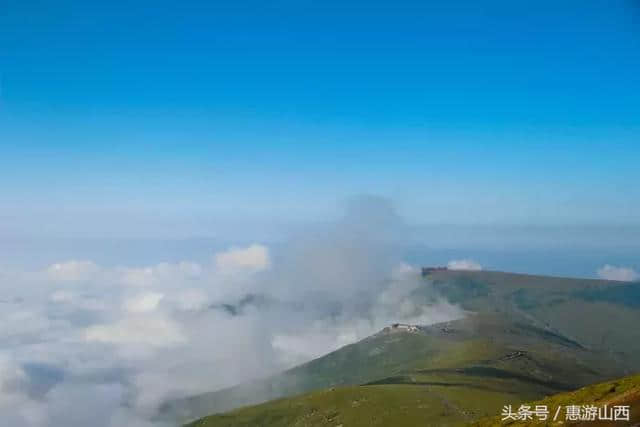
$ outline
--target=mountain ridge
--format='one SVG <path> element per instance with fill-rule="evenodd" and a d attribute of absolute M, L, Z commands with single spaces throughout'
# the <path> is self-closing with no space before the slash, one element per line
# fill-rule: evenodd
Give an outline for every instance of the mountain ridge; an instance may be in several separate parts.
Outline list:
<path fill-rule="evenodd" d="M 640 312 L 633 306 L 622 304 L 607 295 L 612 291 L 632 284 L 594 279 L 584 280 L 488 271 L 464 272 L 447 270 L 434 272 L 423 278 L 450 302 L 457 304 L 470 313 L 465 318 L 422 327 L 416 332 L 392 333 L 381 331 L 352 344 L 278 374 L 249 383 L 169 403 L 162 410 L 181 420 L 193 419 L 204 415 L 323 389 L 341 387 L 423 387 L 454 390 L 461 395 L 485 387 L 484 396 L 488 399 L 495 394 L 516 395 L 521 400 L 538 398 L 631 373 L 640 360 L 635 349 L 640 347 L 632 338 L 639 334 L 627 326 L 640 319 Z M 412 296 L 415 301 L 428 303 L 426 291 L 418 287 Z M 599 322 L 600 327 L 590 330 L 584 328 Z"/>

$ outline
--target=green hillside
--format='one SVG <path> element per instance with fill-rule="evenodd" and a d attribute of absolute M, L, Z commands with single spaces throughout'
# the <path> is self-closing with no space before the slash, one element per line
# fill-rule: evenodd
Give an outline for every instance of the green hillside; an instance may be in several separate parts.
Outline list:
<path fill-rule="evenodd" d="M 604 426 L 603 422 L 586 421 L 568 422 L 559 416 L 558 420 L 503 422 L 501 416 L 494 416 L 506 402 L 518 404 L 509 393 L 464 391 L 444 386 L 415 386 L 382 385 L 376 386 L 347 387 L 319 391 L 292 398 L 279 400 L 218 415 L 213 415 L 192 423 L 188 427 L 283 426 L 307 426 L 311 427 L 346 426 L 354 427 L 379 426 L 463 426 L 484 427 L 545 425 Z M 532 407 L 543 405 L 550 409 L 552 419 L 555 408 L 571 405 L 594 405 L 598 407 L 620 405 L 628 405 L 630 409 L 630 423 L 640 422 L 640 375 L 589 386 L 573 391 L 554 395 L 538 401 L 523 403 Z M 492 415 L 475 421 L 470 420 L 488 413 Z"/>
<path fill-rule="evenodd" d="M 557 407 L 564 408 L 569 405 L 593 405 L 600 408 L 605 406 L 612 407 L 616 405 L 622 405 L 629 406 L 630 419 L 628 424 L 625 420 L 607 424 L 603 421 L 568 421 L 560 416 L 555 420 L 549 419 L 544 422 L 540 420 L 526 421 L 503 421 L 501 416 L 488 417 L 473 423 L 473 427 L 522 426 L 544 425 L 553 426 L 567 425 L 578 426 L 588 426 L 621 425 L 630 424 L 637 425 L 640 421 L 640 374 L 607 382 L 592 385 L 570 392 L 557 394 L 535 402 L 528 402 L 529 406 L 543 405 L 550 409 L 550 413 L 554 414 Z"/>
<path fill-rule="evenodd" d="M 416 425 L 455 425 L 498 413 L 506 401 L 515 404 L 575 388 L 617 375 L 622 371 L 611 360 L 608 354 L 590 351 L 563 337 L 518 321 L 507 322 L 496 316 L 477 316 L 433 326 L 416 333 L 404 332 L 383 333 L 296 368 L 296 372 L 318 384 L 341 373 L 341 380 L 333 386 L 357 383 L 361 386 L 335 387 L 288 399 L 277 400 L 261 405 L 209 417 L 193 425 L 213 426 L 290 425 L 312 426 L 337 425 Z M 379 378 L 368 382 L 362 378 Z M 598 371 L 591 366 L 602 366 Z"/>
<path fill-rule="evenodd" d="M 298 396 L 207 418 L 207 425 L 320 425 L 328 419 L 333 427 L 356 416 L 362 405 L 376 407 L 367 409 L 373 418 L 367 425 L 387 425 L 395 410 L 395 399 L 403 399 L 405 412 L 419 418 L 424 425 L 445 425 L 466 422 L 498 413 L 503 404 L 529 401 L 635 372 L 640 366 L 640 328 L 634 327 L 640 319 L 640 295 L 636 295 L 634 284 L 593 280 L 566 279 L 492 272 L 462 272 L 442 271 L 425 278 L 443 295 L 451 301 L 474 313 L 463 319 L 422 328 L 417 332 L 382 332 L 288 371 L 260 381 L 169 403 L 164 408 L 165 413 L 182 420 L 290 396 Z M 426 286 L 416 290 L 413 298 L 426 304 L 432 303 L 432 291 Z"/>
<path fill-rule="evenodd" d="M 494 311 L 519 314 L 528 318 L 533 324 L 552 329 L 590 348 L 610 349 L 617 357 L 636 366 L 640 360 L 640 328 L 629 328 L 640 319 L 640 286 L 636 283 L 596 280 L 561 278 L 486 271 L 472 272 L 443 271 L 434 273 L 430 277 L 436 288 L 454 302 L 469 310 L 481 312 Z"/>
<path fill-rule="evenodd" d="M 453 392 L 442 386 L 428 389 L 422 386 L 379 385 L 361 387 L 355 386 L 318 391 L 293 398 L 277 400 L 264 404 L 245 408 L 219 415 L 213 415 L 189 424 L 189 427 L 274 426 L 288 427 L 293 426 L 351 426 L 356 427 L 381 426 L 391 426 L 406 427 L 436 425 L 441 426 L 465 425 L 469 416 L 457 406 L 465 395 Z M 496 406 L 509 395 L 497 393 L 490 395 L 486 393 L 482 401 L 476 400 L 478 412 L 482 410 L 481 404 L 490 401 Z M 467 400 L 472 396 L 466 395 Z"/>

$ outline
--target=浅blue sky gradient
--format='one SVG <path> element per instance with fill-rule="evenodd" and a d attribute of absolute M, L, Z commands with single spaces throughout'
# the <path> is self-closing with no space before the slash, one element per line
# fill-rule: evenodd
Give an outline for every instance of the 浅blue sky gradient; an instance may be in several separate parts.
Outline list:
<path fill-rule="evenodd" d="M 333 214 L 335 203 L 355 194 L 370 193 L 391 197 L 409 222 L 428 224 L 638 225 L 640 202 L 640 4 L 636 1 L 415 1 L 201 1 L 154 1 L 104 2 L 4 0 L 0 17 L 0 214 L 4 233 L 102 234 L 100 230 L 121 230 L 124 236 L 146 226 L 150 233 L 161 235 L 174 225 L 190 236 L 212 231 L 199 228 L 207 219 L 273 221 L 319 220 Z"/>

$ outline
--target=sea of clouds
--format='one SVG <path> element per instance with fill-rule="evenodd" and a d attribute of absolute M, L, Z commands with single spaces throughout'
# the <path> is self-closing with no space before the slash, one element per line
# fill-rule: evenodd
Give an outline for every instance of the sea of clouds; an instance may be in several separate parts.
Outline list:
<path fill-rule="evenodd" d="M 373 334 L 392 322 L 427 324 L 463 317 L 463 311 L 433 294 L 429 304 L 417 304 L 411 296 L 416 288 L 428 286 L 416 268 L 403 262 L 397 251 L 408 230 L 386 200 L 366 196 L 348 203 L 343 219 L 298 233 L 276 249 L 257 243 L 214 252 L 207 262 L 186 261 L 142 266 L 103 266 L 89 260 L 76 259 L 58 262 L 32 271 L 0 270 L 0 424 L 9 426 L 130 427 L 166 425 L 156 417 L 159 407 L 166 401 L 222 388 L 280 371 Z M 458 260 L 450 266 L 462 269 L 481 269 L 474 261 Z"/>

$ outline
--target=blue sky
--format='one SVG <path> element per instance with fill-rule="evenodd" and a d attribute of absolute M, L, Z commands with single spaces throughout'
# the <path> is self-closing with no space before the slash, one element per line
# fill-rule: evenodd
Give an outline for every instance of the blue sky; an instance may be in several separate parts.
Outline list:
<path fill-rule="evenodd" d="M 640 209 L 640 4 L 634 1 L 428 2 L 271 1 L 92 2 L 4 0 L 0 23 L 0 213 L 3 233 L 97 234 L 119 230 L 126 236 L 142 229 L 158 235 L 175 226 L 187 235 L 212 234 L 207 221 L 299 221 L 323 219 L 334 214 L 336 204 L 354 194 L 369 193 L 391 197 L 409 222 L 431 224 L 562 224 L 637 225 Z"/>

